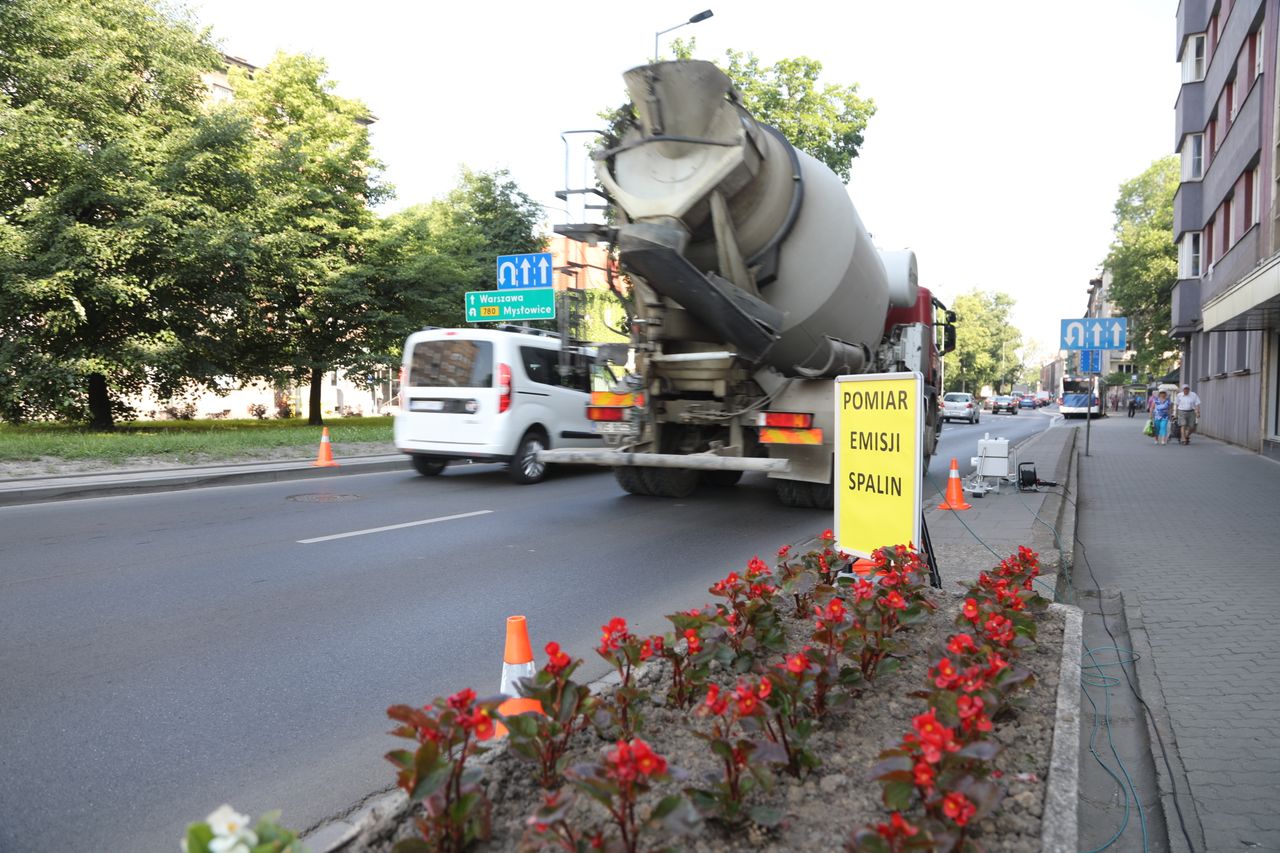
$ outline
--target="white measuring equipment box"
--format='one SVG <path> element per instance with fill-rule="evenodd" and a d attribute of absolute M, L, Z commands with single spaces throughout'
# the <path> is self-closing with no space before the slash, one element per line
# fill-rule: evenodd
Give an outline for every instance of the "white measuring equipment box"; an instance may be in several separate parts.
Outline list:
<path fill-rule="evenodd" d="M 991 438 L 988 432 L 985 437 L 978 441 L 977 456 L 971 458 L 971 464 L 976 467 L 974 474 L 978 477 L 987 477 L 1006 478 L 1011 476 L 1013 468 L 1010 463 L 1010 451 L 1008 438 Z"/>

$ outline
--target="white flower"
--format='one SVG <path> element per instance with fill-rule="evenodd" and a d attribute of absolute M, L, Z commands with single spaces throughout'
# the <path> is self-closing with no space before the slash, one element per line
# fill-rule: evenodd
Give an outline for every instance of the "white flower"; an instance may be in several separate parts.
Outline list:
<path fill-rule="evenodd" d="M 250 853 L 251 848 L 257 844 L 257 836 L 248 826 L 249 820 L 248 816 L 237 813 L 229 804 L 224 804 L 208 816 L 206 820 L 215 836 L 208 844 L 209 853 Z"/>

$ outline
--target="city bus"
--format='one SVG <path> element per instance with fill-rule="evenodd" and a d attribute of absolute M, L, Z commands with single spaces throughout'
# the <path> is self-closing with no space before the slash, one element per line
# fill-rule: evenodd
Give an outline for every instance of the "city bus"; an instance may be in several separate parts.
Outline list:
<path fill-rule="evenodd" d="M 1095 379 L 1087 377 L 1065 377 L 1060 381 L 1059 398 L 1060 402 L 1059 409 L 1064 418 L 1085 417 L 1100 417 L 1105 411 L 1099 402 L 1105 398 L 1106 386 L 1099 377 L 1097 381 L 1097 393 L 1091 393 Z"/>

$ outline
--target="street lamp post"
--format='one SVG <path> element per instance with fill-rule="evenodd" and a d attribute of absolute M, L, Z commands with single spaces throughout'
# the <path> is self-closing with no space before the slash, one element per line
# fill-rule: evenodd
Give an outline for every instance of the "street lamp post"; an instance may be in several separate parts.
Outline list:
<path fill-rule="evenodd" d="M 687 25 L 697 23 L 707 19 L 713 16 L 712 10 L 707 9 L 690 17 L 687 21 L 682 22 L 672 27 L 659 31 L 655 33 L 654 62 L 659 61 L 659 37 L 662 35 Z"/>

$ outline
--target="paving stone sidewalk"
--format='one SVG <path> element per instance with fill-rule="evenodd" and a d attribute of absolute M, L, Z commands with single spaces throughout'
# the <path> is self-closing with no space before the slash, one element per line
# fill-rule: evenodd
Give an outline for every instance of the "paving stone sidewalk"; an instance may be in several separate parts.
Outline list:
<path fill-rule="evenodd" d="M 1140 432 L 1143 420 L 1111 417 L 1093 423 L 1087 457 L 1083 427 L 1078 434 L 1079 468 L 1078 542 L 1085 547 L 1073 573 L 1078 589 L 1093 583 L 1122 590 L 1126 606 L 1140 621 L 1149 659 L 1140 664 L 1140 689 L 1149 704 L 1168 715 L 1164 731 L 1173 773 L 1160 781 L 1162 787 L 1172 786 L 1196 851 L 1280 850 L 1280 741 L 1277 736 L 1280 701 L 1280 523 L 1280 466 L 1242 449 L 1196 435 L 1190 445 L 1156 446 Z M 1176 814 L 1166 807 L 1171 842 L 1175 850 L 1186 848 Z"/>

